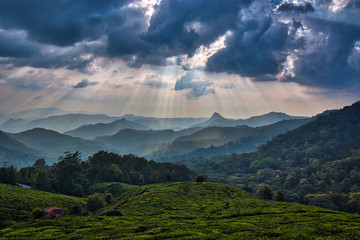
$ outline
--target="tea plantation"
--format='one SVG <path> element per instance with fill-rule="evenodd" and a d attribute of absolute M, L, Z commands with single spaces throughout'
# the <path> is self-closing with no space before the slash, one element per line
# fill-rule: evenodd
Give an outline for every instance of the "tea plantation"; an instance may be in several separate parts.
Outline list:
<path fill-rule="evenodd" d="M 83 216 L 69 215 L 63 219 L 43 220 L 33 220 L 11 224 L 0 230 L 0 239 L 360 239 L 360 216 L 352 214 L 338 212 L 325 209 L 297 204 L 262 200 L 246 192 L 232 186 L 218 183 L 197 183 L 184 182 L 180 183 L 168 183 L 140 186 L 136 186 L 113 183 L 96 187 L 106 193 L 112 193 L 114 198 L 112 203 L 94 213 L 89 213 L 84 210 Z M 63 197 L 59 202 L 52 201 L 53 204 L 60 207 L 77 201 L 81 202 L 83 199 Z M 25 189 L 21 189 L 24 195 L 30 194 L 42 196 L 52 196 L 55 200 L 59 195 Z M 121 212 L 123 216 L 112 217 L 106 216 L 106 211 L 115 210 Z M 20 191 L 18 187 L 2 185 L 3 189 L 12 188 Z M 24 206 L 27 199 L 23 197 L 19 200 Z M 7 199 L 1 198 L 1 208 Z M 48 204 L 37 204 L 44 207 Z"/>

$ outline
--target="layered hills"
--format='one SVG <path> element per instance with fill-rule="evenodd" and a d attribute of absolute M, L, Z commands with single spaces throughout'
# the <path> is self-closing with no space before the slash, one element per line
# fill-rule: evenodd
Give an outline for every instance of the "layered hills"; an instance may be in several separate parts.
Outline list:
<path fill-rule="evenodd" d="M 241 153 L 254 151 L 261 145 L 265 143 L 273 137 L 298 127 L 308 122 L 313 120 L 313 118 L 308 118 L 306 119 L 302 119 L 284 120 L 270 125 L 259 127 L 250 127 L 245 125 L 234 127 L 210 127 L 201 129 L 191 134 L 180 137 L 176 139 L 172 142 L 147 155 L 147 157 L 163 161 L 183 161 L 190 158 L 203 156 L 210 157 L 223 154 Z"/>
<path fill-rule="evenodd" d="M 68 114 L 56 116 L 52 116 L 45 118 L 41 118 L 29 121 L 25 121 L 24 119 L 16 119 L 18 120 L 11 119 L 0 126 L 0 129 L 7 132 L 19 132 L 36 128 L 43 128 L 61 132 L 69 131 L 79 127 L 86 124 L 109 123 L 119 119 L 118 117 L 110 117 L 106 115 L 100 114 L 96 115 L 90 114 L 79 114 L 71 113 L 73 114 Z"/>
<path fill-rule="evenodd" d="M 105 150 L 107 149 L 102 143 L 81 139 L 83 138 L 77 138 L 62 134 L 55 131 L 41 128 L 33 128 L 35 129 L 25 131 L 20 133 L 7 134 L 8 136 L 36 150 L 51 163 L 55 161 L 62 154 L 67 151 L 72 152 L 80 151 L 84 157 L 101 150 Z M 35 161 L 36 159 L 32 160 Z"/>
<path fill-rule="evenodd" d="M 110 135 L 114 135 L 115 134 L 121 130 L 125 129 L 142 130 L 149 130 L 149 128 L 141 124 L 134 122 L 129 121 L 123 118 L 110 123 L 101 123 L 85 125 L 70 131 L 63 133 L 74 137 L 80 137 L 84 139 L 93 139 L 97 137 Z"/>

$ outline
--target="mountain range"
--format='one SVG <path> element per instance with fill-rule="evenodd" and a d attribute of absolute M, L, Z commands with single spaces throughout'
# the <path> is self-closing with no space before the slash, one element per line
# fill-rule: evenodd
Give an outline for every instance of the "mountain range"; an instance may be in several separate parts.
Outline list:
<path fill-rule="evenodd" d="M 169 129 L 178 130 L 197 127 L 208 127 L 215 126 L 226 127 L 243 125 L 247 125 L 253 127 L 271 124 L 279 121 L 291 119 L 303 119 L 306 117 L 298 117 L 292 116 L 282 113 L 270 113 L 245 119 L 230 119 L 222 117 L 219 113 L 214 113 L 211 118 L 160 118 L 136 116 L 132 114 L 127 114 L 120 117 L 113 117 L 103 114 L 75 113 L 71 113 L 55 108 L 36 109 L 19 112 L 15 114 L 8 114 L 7 120 L 0 125 L 0 130 L 14 133 L 29 130 L 33 128 L 43 128 L 60 132 L 62 133 L 67 132 L 71 135 L 76 136 L 82 136 L 89 139 L 99 136 L 110 135 L 106 133 L 91 133 L 88 137 L 86 131 L 99 131 L 109 129 L 115 129 L 111 133 L 115 134 L 117 130 L 125 129 L 123 127 L 105 126 L 95 126 L 89 127 L 84 125 L 95 125 L 100 123 L 105 124 L 114 123 L 111 125 L 118 125 L 114 121 L 125 119 L 131 122 L 142 125 L 142 130 L 150 129 L 159 130 Z M 128 123 L 130 128 L 140 130 L 140 127 L 133 124 L 134 128 Z M 55 115 L 47 116 L 52 113 Z M 86 127 L 80 129 L 80 127 Z"/>
<path fill-rule="evenodd" d="M 51 116 L 46 118 L 42 118 L 29 121 L 22 119 L 11 119 L 6 122 L 0 126 L 1 130 L 9 132 L 19 132 L 36 128 L 43 128 L 61 132 L 69 131 L 79 127 L 86 124 L 109 123 L 119 119 L 118 117 L 110 117 L 106 115 L 102 114 L 95 115 L 89 114 L 65 114 L 67 115 Z"/>
<path fill-rule="evenodd" d="M 239 153 L 252 151 L 272 137 L 301 125 L 312 118 L 293 117 L 283 114 L 271 113 L 243 120 L 226 119 L 216 112 L 210 119 L 198 118 L 159 118 L 141 117 L 129 114 L 122 117 L 111 117 L 106 115 L 80 114 L 71 113 L 32 120 L 18 119 L 11 119 L 1 125 L 1 129 L 9 130 L 5 134 L 9 139 L 0 139 L 0 145 L 3 149 L 3 157 L 16 166 L 24 166 L 21 158 L 32 159 L 45 158 L 50 164 L 66 151 L 74 152 L 79 150 L 85 158 L 91 154 L 100 150 L 112 151 L 121 154 L 131 153 L 141 156 L 146 156 L 150 159 L 166 161 L 177 161 L 184 157 L 197 157 L 217 149 L 222 153 Z M 36 110 L 23 112 L 24 116 L 32 117 L 37 113 L 43 113 L 53 112 L 61 114 L 62 110 L 54 109 L 40 109 Z M 250 125 L 266 124 L 270 126 L 256 128 L 237 124 L 246 122 Z M 174 127 L 174 129 L 152 130 L 152 127 L 166 127 Z M 16 147 L 8 148 L 11 141 L 20 143 Z M 283 119 L 276 125 L 270 124 L 277 119 Z M 224 152 L 224 145 L 233 146 Z M 232 127 L 225 127 L 229 125 L 236 125 Z M 293 120 L 282 120 L 292 118 Z M 10 151 L 14 156 L 9 155 Z M 20 112 L 17 116 L 21 116 Z"/>
<path fill-rule="evenodd" d="M 211 118 L 204 122 L 195 125 L 192 127 L 209 127 L 214 126 L 227 127 L 231 127 L 245 125 L 252 127 L 254 127 L 263 126 L 275 123 L 283 120 L 298 119 L 305 119 L 308 117 L 302 117 L 290 116 L 284 113 L 275 112 L 271 112 L 263 115 L 251 117 L 247 119 L 230 119 L 222 117 L 219 113 L 215 112 L 212 116 Z"/>

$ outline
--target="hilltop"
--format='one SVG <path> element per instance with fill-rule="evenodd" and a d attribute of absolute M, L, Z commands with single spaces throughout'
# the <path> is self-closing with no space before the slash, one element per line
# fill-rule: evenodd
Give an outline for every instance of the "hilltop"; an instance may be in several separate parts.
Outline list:
<path fill-rule="evenodd" d="M 111 239 L 172 239 L 176 238 L 187 239 L 312 239 L 316 238 L 337 239 L 357 239 L 360 233 L 360 216 L 337 212 L 320 208 L 288 203 L 265 201 L 232 186 L 216 183 L 197 183 L 183 182 L 181 183 L 168 183 L 130 187 L 119 184 L 109 185 L 106 191 L 115 193 L 115 203 L 107 206 L 92 216 L 70 216 L 62 219 L 46 220 L 39 220 L 14 224 L 0 231 L 0 239 L 17 239 L 21 238 L 32 239 L 77 239 L 81 238 L 90 239 L 98 238 Z M 114 208 L 124 215 L 119 217 L 111 217 L 105 216 L 105 212 Z M 119 188 L 124 191 L 120 194 L 116 194 L 115 188 L 119 193 Z"/>

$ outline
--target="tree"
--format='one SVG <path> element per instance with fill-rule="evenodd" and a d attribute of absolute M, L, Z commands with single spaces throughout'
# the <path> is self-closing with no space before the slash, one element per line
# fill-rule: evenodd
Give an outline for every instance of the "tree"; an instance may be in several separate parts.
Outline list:
<path fill-rule="evenodd" d="M 170 171 L 169 173 L 168 171 L 165 175 L 165 180 L 168 182 L 170 182 L 172 178 Z"/>
<path fill-rule="evenodd" d="M 198 183 L 206 181 L 205 180 L 205 176 L 201 174 L 200 174 L 196 176 L 196 182 Z"/>
<path fill-rule="evenodd" d="M 262 198 L 266 200 L 272 200 L 273 194 L 273 193 L 268 185 L 266 185 L 262 188 L 261 197 Z"/>
<path fill-rule="evenodd" d="M 251 187 L 250 189 L 250 187 L 246 185 L 241 188 L 241 189 L 247 192 L 252 193 L 253 191 Z"/>
<path fill-rule="evenodd" d="M 68 194 L 72 194 L 73 192 L 74 185 L 78 179 L 81 175 L 82 171 L 81 158 L 81 156 L 79 152 L 75 152 L 74 154 L 68 153 L 70 152 L 65 152 L 65 156 L 60 156 L 59 161 L 56 165 L 55 170 L 57 186 L 57 190 L 63 193 Z"/>
<path fill-rule="evenodd" d="M 1 167 L 0 170 L 0 182 L 3 183 L 15 185 L 17 181 L 17 171 L 15 167 L 13 166 L 9 166 L 11 167 Z"/>
<path fill-rule="evenodd" d="M 156 173 L 156 172 L 153 171 L 151 175 L 151 183 L 155 183 L 158 182 L 158 177 Z"/>
<path fill-rule="evenodd" d="M 33 165 L 34 168 L 45 169 L 49 166 L 46 165 L 46 161 L 43 159 L 38 159 Z"/>
<path fill-rule="evenodd" d="M 39 190 L 48 191 L 50 188 L 50 182 L 47 171 L 41 170 L 37 175 L 36 181 L 35 184 L 35 188 Z"/>
<path fill-rule="evenodd" d="M 98 210 L 104 206 L 104 201 L 102 197 L 99 193 L 95 193 L 95 194 L 88 196 L 87 200 L 86 207 L 88 211 L 94 212 Z"/>
<path fill-rule="evenodd" d="M 65 152 L 65 156 L 63 156 L 59 157 L 59 161 L 56 165 L 55 171 L 58 179 L 59 180 L 63 183 L 67 183 L 74 184 L 76 179 L 78 178 L 81 172 L 81 164 L 80 166 L 81 160 L 81 156 L 79 152 L 75 152 L 74 154 L 68 153 L 70 152 Z"/>
<path fill-rule="evenodd" d="M 275 201 L 279 201 L 282 202 L 286 201 L 285 197 L 280 189 L 278 190 L 277 191 L 275 195 Z"/>

